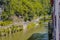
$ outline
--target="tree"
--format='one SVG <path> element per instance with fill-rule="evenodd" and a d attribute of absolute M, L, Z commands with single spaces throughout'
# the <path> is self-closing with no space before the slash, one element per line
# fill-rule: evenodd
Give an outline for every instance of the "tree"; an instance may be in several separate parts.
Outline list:
<path fill-rule="evenodd" d="M 47 14 L 50 12 L 47 10 L 50 10 L 50 0 L 4 0 L 5 5 L 4 3 L 5 9 L 4 13 L 7 13 L 5 14 L 9 16 L 10 14 L 10 16 L 16 14 L 16 13 L 21 16 L 26 20 L 31 20 L 36 16 L 39 17 L 42 15 Z M 32 19 L 31 19 L 31 18 L 32 18 Z"/>

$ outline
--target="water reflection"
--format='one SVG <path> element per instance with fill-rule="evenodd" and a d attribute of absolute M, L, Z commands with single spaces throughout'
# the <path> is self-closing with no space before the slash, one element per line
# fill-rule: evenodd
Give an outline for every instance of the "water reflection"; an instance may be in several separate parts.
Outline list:
<path fill-rule="evenodd" d="M 27 40 L 48 40 L 48 33 L 40 34 L 42 33 L 34 33 L 36 34 L 32 34 L 32 36 Z"/>

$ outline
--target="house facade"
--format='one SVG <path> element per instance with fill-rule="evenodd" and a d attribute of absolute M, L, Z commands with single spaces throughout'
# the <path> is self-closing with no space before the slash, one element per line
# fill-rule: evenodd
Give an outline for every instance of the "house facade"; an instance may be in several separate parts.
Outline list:
<path fill-rule="evenodd" d="M 60 0 L 54 0 L 53 7 L 53 19 L 52 17 L 53 21 L 53 28 L 54 26 L 53 35 L 53 39 L 56 40 L 60 40 Z"/>

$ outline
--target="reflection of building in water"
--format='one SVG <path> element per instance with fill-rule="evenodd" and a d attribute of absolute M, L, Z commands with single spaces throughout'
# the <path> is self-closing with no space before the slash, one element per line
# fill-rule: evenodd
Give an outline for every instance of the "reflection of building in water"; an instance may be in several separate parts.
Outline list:
<path fill-rule="evenodd" d="M 60 39 L 60 0 L 54 0 L 54 5 L 53 9 L 54 7 L 53 11 L 54 9 L 53 14 L 53 19 L 54 31 L 53 36 L 54 34 L 54 40 L 60 40 L 59 37 Z"/>

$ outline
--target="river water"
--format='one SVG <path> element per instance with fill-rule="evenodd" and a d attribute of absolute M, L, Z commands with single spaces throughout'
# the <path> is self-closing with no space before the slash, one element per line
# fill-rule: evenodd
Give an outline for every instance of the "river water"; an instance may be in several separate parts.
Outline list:
<path fill-rule="evenodd" d="M 47 32 L 47 29 L 44 27 L 36 27 L 38 28 L 33 28 L 27 31 L 23 30 L 23 31 L 18 32 L 5 36 L 0 37 L 0 40 L 27 40 L 32 34 L 37 33 L 43 33 Z M 24 31 L 25 31 L 25 32 L 24 33 Z"/>

